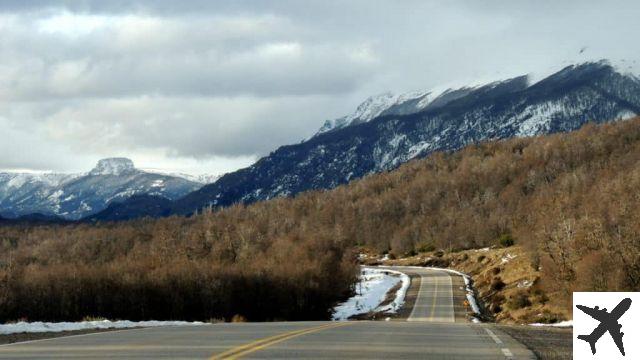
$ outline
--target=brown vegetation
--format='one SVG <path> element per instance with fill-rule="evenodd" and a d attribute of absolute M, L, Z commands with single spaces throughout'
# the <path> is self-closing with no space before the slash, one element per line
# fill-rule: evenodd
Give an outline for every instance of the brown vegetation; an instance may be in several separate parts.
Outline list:
<path fill-rule="evenodd" d="M 187 219 L 173 218 L 97 226 L 83 225 L 29 228 L 7 227 L 0 229 L 0 320 L 22 317 L 33 319 L 78 319 L 87 315 L 135 318 L 228 318 L 238 314 L 250 320 L 316 318 L 326 317 L 331 304 L 349 292 L 355 273 L 353 257 L 346 252 L 353 245 L 364 246 L 396 256 L 411 255 L 422 249 L 441 249 L 449 253 L 468 248 L 521 245 L 527 252 L 531 269 L 541 271 L 540 289 L 569 305 L 571 290 L 640 290 L 640 139 L 640 119 L 599 126 L 589 125 L 574 133 L 483 143 L 451 154 L 439 153 L 407 164 L 392 172 L 375 175 L 331 191 L 308 192 L 293 199 L 276 199 L 248 206 L 239 205 Z M 532 300 L 516 299 L 510 303 L 516 306 Z M 474 256 L 473 263 L 485 261 Z"/>
<path fill-rule="evenodd" d="M 117 319 L 172 319 L 203 320 L 222 317 L 227 320 L 327 319 L 334 303 L 349 293 L 357 273 L 357 268 L 345 243 L 318 235 L 304 238 L 276 212 L 246 211 L 237 207 L 215 214 L 208 214 L 193 218 L 174 218 L 95 226 L 85 225 L 26 228 L 18 227 L 0 227 L 0 322 L 22 318 L 32 320 L 79 320 L 88 315 Z"/>

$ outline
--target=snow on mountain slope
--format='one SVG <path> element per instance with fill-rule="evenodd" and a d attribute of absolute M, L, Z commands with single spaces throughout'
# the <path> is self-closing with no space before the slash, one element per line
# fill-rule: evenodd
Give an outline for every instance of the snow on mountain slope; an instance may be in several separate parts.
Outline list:
<path fill-rule="evenodd" d="M 327 120 L 314 136 L 316 136 L 350 126 L 368 122 L 380 116 L 408 115 L 444 106 L 448 103 L 463 97 L 480 88 L 491 89 L 499 86 L 506 81 L 508 83 L 511 79 L 485 84 L 461 87 L 456 89 L 447 87 L 440 89 L 435 89 L 428 91 L 418 91 L 402 94 L 395 94 L 388 92 L 378 95 L 370 97 L 358 106 L 355 112 L 346 116 L 333 120 Z"/>
<path fill-rule="evenodd" d="M 6 217 L 16 217 L 36 213 L 59 216 L 68 219 L 78 219 L 102 210 L 112 201 L 120 201 L 139 194 L 160 196 L 170 199 L 176 199 L 200 188 L 204 184 L 179 177 L 160 174 L 149 173 L 136 169 L 132 161 L 125 158 L 101 159 L 93 170 L 85 174 L 66 174 L 0 173 L 0 214 Z"/>
<path fill-rule="evenodd" d="M 317 135 L 343 128 L 348 126 L 370 121 L 375 118 L 386 112 L 395 105 L 400 105 L 415 99 L 418 105 L 416 108 L 427 106 L 428 102 L 423 100 L 428 99 L 429 93 L 418 92 L 396 95 L 390 92 L 386 92 L 375 96 L 370 97 L 357 107 L 355 112 L 346 116 L 333 120 L 327 120 L 323 126 L 318 130 Z"/>
<path fill-rule="evenodd" d="M 388 95 L 366 102 L 352 115 L 345 117 L 338 128 L 330 128 L 299 144 L 283 146 L 249 167 L 223 176 L 217 181 L 178 200 L 155 212 L 187 214 L 206 206 L 226 206 L 240 202 L 247 203 L 295 194 L 311 189 L 329 189 L 372 173 L 391 170 L 405 162 L 438 151 L 453 151 L 475 142 L 519 136 L 529 136 L 574 130 L 591 121 L 600 122 L 614 121 L 640 114 L 640 82 L 637 77 L 621 73 L 607 63 L 597 62 L 567 67 L 533 84 L 529 84 L 527 75 L 482 85 L 477 85 L 439 92 L 434 91 L 400 97 Z M 128 218 L 145 215 L 144 206 L 138 209 L 130 204 L 123 206 L 123 212 L 111 208 L 111 213 L 125 214 Z"/>
<path fill-rule="evenodd" d="M 143 168 L 142 171 L 149 173 L 159 174 L 164 175 L 186 179 L 186 180 L 205 185 L 208 184 L 213 183 L 221 177 L 221 175 L 209 174 L 199 174 L 195 175 L 177 172 L 165 171 L 165 170 L 149 168 Z"/>
<path fill-rule="evenodd" d="M 118 176 L 127 173 L 135 172 L 136 170 L 133 163 L 130 159 L 124 158 L 110 158 L 106 159 L 99 160 L 99 161 L 94 169 L 92 169 L 89 175 L 97 176 L 102 175 L 113 175 Z"/>

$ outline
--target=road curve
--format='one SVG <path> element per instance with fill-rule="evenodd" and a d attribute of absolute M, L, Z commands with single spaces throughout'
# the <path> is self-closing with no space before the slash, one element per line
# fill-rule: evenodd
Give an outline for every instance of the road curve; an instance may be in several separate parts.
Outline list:
<path fill-rule="evenodd" d="M 407 321 L 294 322 L 218 324 L 197 326 L 136 329 L 66 337 L 0 346 L 0 358 L 24 359 L 29 358 L 86 358 L 157 359 L 162 358 L 199 359 L 272 358 L 311 359 L 422 359 L 534 359 L 533 354 L 516 341 L 491 326 L 454 322 L 454 308 L 452 292 L 452 276 L 443 271 L 409 268 L 394 268 L 411 274 L 416 281 L 412 281 L 412 287 L 418 286 L 417 297 Z"/>
<path fill-rule="evenodd" d="M 455 322 L 452 282 L 451 276 L 447 272 L 438 270 L 426 269 L 404 269 L 405 272 L 417 274 L 420 277 L 417 297 L 415 303 L 407 321 L 451 322 Z"/>

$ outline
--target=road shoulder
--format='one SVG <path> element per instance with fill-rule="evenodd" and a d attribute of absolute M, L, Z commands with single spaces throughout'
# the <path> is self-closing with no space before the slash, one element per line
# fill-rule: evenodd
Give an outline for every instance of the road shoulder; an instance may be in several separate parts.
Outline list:
<path fill-rule="evenodd" d="M 55 332 L 46 332 L 26 333 L 0 334 L 0 345 L 16 344 L 17 343 L 41 340 L 80 335 L 99 333 L 123 330 L 121 329 L 114 328 L 112 329 L 90 329 Z M 130 328 L 133 329 L 140 329 L 138 328 Z"/>
<path fill-rule="evenodd" d="M 534 352 L 537 357 L 544 360 L 572 359 L 572 328 L 535 327 L 524 325 L 496 325 L 495 327 L 518 341 Z"/>

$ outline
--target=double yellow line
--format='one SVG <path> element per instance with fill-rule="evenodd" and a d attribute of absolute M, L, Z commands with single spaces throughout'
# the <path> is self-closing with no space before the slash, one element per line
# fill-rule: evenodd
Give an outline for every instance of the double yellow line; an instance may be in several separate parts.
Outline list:
<path fill-rule="evenodd" d="M 434 277 L 435 281 L 435 283 L 433 295 L 433 301 L 430 313 L 429 321 L 433 321 L 435 313 L 438 295 L 438 277 L 436 276 Z"/>
<path fill-rule="evenodd" d="M 339 322 L 298 330 L 292 331 L 261 339 L 233 348 L 222 353 L 215 355 L 210 358 L 212 360 L 233 359 L 237 359 L 252 353 L 284 341 L 300 336 L 325 330 L 344 326 L 350 324 L 349 322 Z"/>

